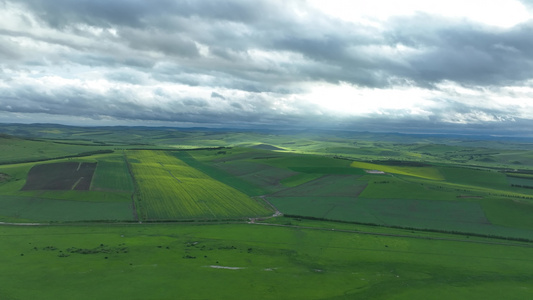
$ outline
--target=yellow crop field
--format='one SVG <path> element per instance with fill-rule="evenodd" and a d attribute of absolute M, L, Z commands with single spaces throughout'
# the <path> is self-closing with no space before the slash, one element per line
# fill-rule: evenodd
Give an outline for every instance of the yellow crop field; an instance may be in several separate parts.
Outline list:
<path fill-rule="evenodd" d="M 389 173 L 412 176 L 426 179 L 435 180 L 444 180 L 444 178 L 437 168 L 433 167 L 422 167 L 400 166 L 393 166 L 381 165 L 363 162 L 353 161 L 350 166 L 356 168 L 364 169 L 369 170 L 376 170 Z"/>
<path fill-rule="evenodd" d="M 272 213 L 269 209 L 237 190 L 216 180 L 193 168 L 177 158 L 163 151 L 153 151 L 144 150 L 140 151 L 128 151 L 127 155 L 138 187 L 138 215 L 145 220 L 207 219 L 232 218 L 263 216 Z"/>

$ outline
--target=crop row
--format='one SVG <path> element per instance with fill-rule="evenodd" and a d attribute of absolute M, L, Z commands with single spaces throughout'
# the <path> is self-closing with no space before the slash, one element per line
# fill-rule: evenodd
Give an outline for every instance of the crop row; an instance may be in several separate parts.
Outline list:
<path fill-rule="evenodd" d="M 138 185 L 140 199 L 139 203 L 142 217 L 149 220 L 161 220 L 203 218 L 228 218 L 264 215 L 270 213 L 267 209 L 244 194 L 235 189 L 220 182 L 189 166 L 180 160 L 162 151 L 129 151 L 127 155 L 131 163 L 135 179 Z"/>

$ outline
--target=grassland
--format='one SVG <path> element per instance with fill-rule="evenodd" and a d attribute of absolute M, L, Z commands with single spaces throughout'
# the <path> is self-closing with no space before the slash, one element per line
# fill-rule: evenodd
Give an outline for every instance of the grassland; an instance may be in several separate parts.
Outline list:
<path fill-rule="evenodd" d="M 528 299 L 533 293 L 531 248 L 454 241 L 357 234 L 349 232 L 242 224 L 238 225 L 196 226 L 186 225 L 74 226 L 28 227 L 1 227 L 0 262 L 2 266 L 0 295 L 1 299 L 120 299 L 169 299 L 178 296 L 184 299 L 447 299 Z"/>
<path fill-rule="evenodd" d="M 131 166 L 139 190 L 138 209 L 142 220 L 160 220 L 193 219 L 203 218 L 204 219 L 237 218 L 268 215 L 270 211 L 267 207 L 235 189 L 218 181 L 191 167 L 175 157 L 160 151 L 127 151 L 128 160 L 132 159 Z"/>
<path fill-rule="evenodd" d="M 7 136 L 0 134 L 0 153 L 3 153 L 0 157 L 0 164 L 8 164 L 32 161 L 42 161 L 55 158 L 75 156 L 85 152 L 101 150 L 109 150 L 105 147 L 87 147 L 82 145 L 66 144 L 61 144 L 46 140 L 39 140 L 25 139 L 17 137 Z"/>

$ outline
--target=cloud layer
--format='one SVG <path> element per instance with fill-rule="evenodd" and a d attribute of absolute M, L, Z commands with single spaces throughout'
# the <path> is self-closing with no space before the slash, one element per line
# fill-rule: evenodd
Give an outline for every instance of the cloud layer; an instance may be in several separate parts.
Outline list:
<path fill-rule="evenodd" d="M 0 60 L 0 121 L 55 120 L 59 122 L 103 122 L 135 124 L 192 124 L 214 126 L 280 126 L 367 129 L 380 124 L 380 130 L 408 128 L 481 128 L 514 130 L 533 120 L 533 50 L 531 6 L 517 1 L 501 1 L 502 18 L 516 12 L 515 19 L 497 19 L 476 14 L 475 8 L 456 15 L 435 12 L 414 0 L 411 7 L 394 10 L 368 10 L 358 15 L 341 14 L 350 9 L 351 1 L 332 1 L 330 6 L 312 1 L 169 1 L 34 0 L 16 1 L 0 0 Z"/>

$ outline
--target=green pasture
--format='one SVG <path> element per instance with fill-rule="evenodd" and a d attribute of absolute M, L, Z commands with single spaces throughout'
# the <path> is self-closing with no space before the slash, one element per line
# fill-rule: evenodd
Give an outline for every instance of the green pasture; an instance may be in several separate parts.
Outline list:
<path fill-rule="evenodd" d="M 102 148 L 93 147 L 89 148 L 78 145 L 68 145 L 55 143 L 50 141 L 40 140 L 31 140 L 16 138 L 17 137 L 8 138 L 0 136 L 0 160 L 0 164 L 6 164 L 49 159 L 60 157 L 69 156 L 89 151 L 99 150 Z"/>
<path fill-rule="evenodd" d="M 1 299 L 173 299 L 177 297 L 184 299 L 527 299 L 533 296 L 532 256 L 533 248 L 452 241 L 369 235 L 318 229 L 305 229 L 258 225 L 217 225 L 213 226 L 173 225 L 137 225 L 124 226 L 88 226 L 0 227 L 0 262 L 2 266 L 0 294 Z"/>

